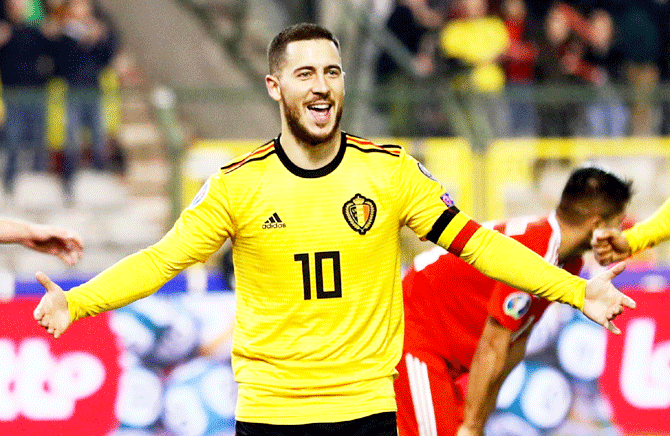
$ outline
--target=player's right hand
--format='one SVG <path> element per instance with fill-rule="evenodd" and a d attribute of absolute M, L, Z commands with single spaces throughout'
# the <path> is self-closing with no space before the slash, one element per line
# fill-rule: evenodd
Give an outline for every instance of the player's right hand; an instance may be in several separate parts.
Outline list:
<path fill-rule="evenodd" d="M 61 287 L 52 281 L 43 272 L 37 272 L 36 277 L 39 283 L 45 288 L 46 292 L 35 309 L 33 314 L 36 321 L 47 330 L 47 332 L 57 338 L 68 328 L 71 323 L 71 319 L 65 294 Z"/>
<path fill-rule="evenodd" d="M 609 229 L 598 229 L 594 230 L 591 241 L 592 248 L 595 259 L 600 265 L 605 266 L 611 263 L 620 261 L 630 257 L 632 253 L 628 241 L 618 229 L 611 228 Z"/>

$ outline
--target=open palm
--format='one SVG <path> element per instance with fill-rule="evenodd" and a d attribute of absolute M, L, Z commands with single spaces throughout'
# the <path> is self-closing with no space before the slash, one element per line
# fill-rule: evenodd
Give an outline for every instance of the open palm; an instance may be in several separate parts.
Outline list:
<path fill-rule="evenodd" d="M 621 332 L 612 322 L 616 317 L 622 313 L 626 307 L 633 309 L 636 305 L 635 301 L 618 290 L 611 283 L 612 279 L 622 272 L 625 268 L 625 263 L 619 263 L 613 267 L 599 274 L 587 282 L 583 312 L 590 319 L 602 325 L 614 334 L 620 334 Z"/>
<path fill-rule="evenodd" d="M 57 338 L 68 328 L 71 323 L 71 319 L 65 294 L 61 287 L 52 281 L 42 271 L 35 274 L 38 282 L 45 288 L 46 292 L 35 309 L 33 314 L 36 321 L 47 330 L 47 332 Z"/>

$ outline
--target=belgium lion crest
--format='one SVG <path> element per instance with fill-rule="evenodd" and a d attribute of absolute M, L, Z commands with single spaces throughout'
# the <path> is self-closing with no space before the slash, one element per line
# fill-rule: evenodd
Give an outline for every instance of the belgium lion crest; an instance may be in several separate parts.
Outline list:
<path fill-rule="evenodd" d="M 373 201 L 357 193 L 354 197 L 343 205 L 342 211 L 347 224 L 355 231 L 362 235 L 364 235 L 372 226 L 374 222 L 376 214 L 376 206 Z"/>

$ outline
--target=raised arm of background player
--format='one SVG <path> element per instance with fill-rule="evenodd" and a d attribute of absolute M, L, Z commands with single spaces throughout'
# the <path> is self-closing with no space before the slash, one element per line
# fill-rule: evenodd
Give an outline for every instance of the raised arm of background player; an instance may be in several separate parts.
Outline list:
<path fill-rule="evenodd" d="M 504 381 L 515 366 L 524 358 L 527 342 L 532 329 L 528 328 L 515 332 L 501 325 L 495 318 L 488 316 L 479 343 L 472 360 L 466 398 L 463 422 L 459 428 L 456 436 L 480 436 L 484 434 L 484 426 L 488 418 L 495 408 L 497 399 L 498 393 Z"/>
<path fill-rule="evenodd" d="M 17 243 L 36 251 L 53 255 L 59 258 L 64 262 L 71 266 L 75 264 L 82 255 L 83 243 L 79 235 L 67 229 L 58 226 L 44 225 L 37 224 L 25 221 L 5 218 L 0 218 L 0 243 Z"/>
<path fill-rule="evenodd" d="M 593 252 L 596 260 L 602 265 L 607 265 L 611 263 L 623 260 L 640 251 L 653 246 L 670 238 L 670 197 L 652 216 L 628 229 L 623 231 L 616 229 L 599 229 L 594 232 L 592 240 Z"/>

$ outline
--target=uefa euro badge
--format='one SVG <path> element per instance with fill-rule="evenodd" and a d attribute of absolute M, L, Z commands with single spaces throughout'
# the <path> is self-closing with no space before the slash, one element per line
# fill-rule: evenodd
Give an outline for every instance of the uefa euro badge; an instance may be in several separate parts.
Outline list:
<path fill-rule="evenodd" d="M 531 297 L 529 294 L 522 292 L 516 292 L 508 295 L 505 299 L 503 305 L 503 310 L 505 314 L 517 320 L 524 316 L 528 311 L 531 305 Z"/>
<path fill-rule="evenodd" d="M 376 206 L 373 201 L 357 193 L 354 197 L 343 205 L 342 211 L 347 224 L 355 231 L 362 235 L 364 235 L 372 226 L 374 222 L 376 214 Z"/>
<path fill-rule="evenodd" d="M 193 199 L 191 203 L 187 208 L 192 209 L 198 206 L 206 197 L 207 196 L 210 184 L 210 179 L 208 178 L 204 184 L 203 184 L 198 192 Z"/>
<path fill-rule="evenodd" d="M 439 182 L 422 163 L 417 161 L 417 165 L 419 169 L 424 175 L 430 179 L 435 182 Z"/>

